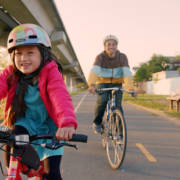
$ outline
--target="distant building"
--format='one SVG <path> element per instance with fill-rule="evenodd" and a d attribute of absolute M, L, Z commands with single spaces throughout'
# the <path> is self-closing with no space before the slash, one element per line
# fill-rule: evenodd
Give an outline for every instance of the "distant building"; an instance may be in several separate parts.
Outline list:
<path fill-rule="evenodd" d="M 164 65 L 170 67 L 167 69 L 171 70 L 175 70 L 180 67 L 180 60 L 176 59 L 176 57 L 168 57 L 172 60 L 171 61 L 170 63 L 167 63 Z"/>
<path fill-rule="evenodd" d="M 155 73 L 153 73 L 152 78 L 153 81 L 156 81 L 169 78 L 179 77 L 179 72 L 175 70 L 174 71 L 170 70 L 171 71 L 163 71 Z"/>
<path fill-rule="evenodd" d="M 180 86 L 180 75 L 178 71 L 174 71 L 170 70 L 172 71 L 164 71 L 158 72 L 153 74 L 153 80 L 146 83 L 146 93 L 150 94 L 165 95 L 170 95 L 175 93 L 178 88 L 179 90 Z"/>

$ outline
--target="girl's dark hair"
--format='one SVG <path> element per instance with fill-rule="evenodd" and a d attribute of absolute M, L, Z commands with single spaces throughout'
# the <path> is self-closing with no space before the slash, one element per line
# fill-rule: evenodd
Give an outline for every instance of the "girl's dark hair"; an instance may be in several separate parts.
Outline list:
<path fill-rule="evenodd" d="M 14 126 L 17 117 L 21 117 L 25 115 L 26 107 L 24 100 L 25 93 L 27 89 L 27 83 L 21 83 L 20 88 L 16 89 L 16 92 L 14 96 L 12 104 L 10 108 L 8 116 L 6 120 L 7 127 L 8 126 L 12 128 Z M 42 68 L 47 61 L 51 61 L 53 60 L 57 63 L 59 71 L 62 73 L 63 71 L 63 69 L 61 65 L 58 61 L 56 56 L 52 53 L 51 49 L 47 48 L 43 46 L 37 46 L 41 54 L 42 60 L 40 67 L 36 73 L 36 74 L 37 75 L 30 79 L 32 80 L 37 78 Z M 19 84 L 21 80 L 24 75 L 16 68 L 14 61 L 14 51 L 12 51 L 11 54 L 11 59 L 13 63 L 14 69 L 13 73 L 9 75 L 8 80 L 8 84 L 9 90 L 13 84 L 15 78 L 18 76 L 19 80 L 18 82 Z"/>

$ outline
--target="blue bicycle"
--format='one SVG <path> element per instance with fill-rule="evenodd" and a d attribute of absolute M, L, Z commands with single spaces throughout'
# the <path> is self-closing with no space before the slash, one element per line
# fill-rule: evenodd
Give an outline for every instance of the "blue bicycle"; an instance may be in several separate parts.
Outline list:
<path fill-rule="evenodd" d="M 127 141 L 127 135 L 126 122 L 124 117 L 122 113 L 118 108 L 116 104 L 116 97 L 117 91 L 124 91 L 130 93 L 133 97 L 135 92 L 131 92 L 123 89 L 121 88 L 115 87 L 113 88 L 102 88 L 96 89 L 96 92 L 99 93 L 108 92 L 109 96 L 109 98 L 106 109 L 103 119 L 102 124 L 102 129 L 103 129 L 101 133 L 102 137 L 102 145 L 106 150 L 106 152 L 109 164 L 110 164 L 111 168 L 116 169 L 120 168 L 122 164 L 125 157 Z"/>

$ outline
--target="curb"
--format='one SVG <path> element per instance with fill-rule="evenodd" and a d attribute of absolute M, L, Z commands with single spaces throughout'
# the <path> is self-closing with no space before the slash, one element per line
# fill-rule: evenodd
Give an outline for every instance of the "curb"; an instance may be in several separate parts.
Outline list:
<path fill-rule="evenodd" d="M 164 118 L 165 119 L 170 121 L 179 126 L 180 126 L 180 119 L 175 117 L 170 116 L 165 113 L 162 111 L 149 108 L 142 106 L 131 102 L 127 102 L 127 101 L 124 103 L 130 104 L 136 107 L 152 113 Z"/>

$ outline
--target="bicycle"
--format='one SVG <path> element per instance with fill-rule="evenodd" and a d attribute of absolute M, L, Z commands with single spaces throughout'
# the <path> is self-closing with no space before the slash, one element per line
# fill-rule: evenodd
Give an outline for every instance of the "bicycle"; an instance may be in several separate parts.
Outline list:
<path fill-rule="evenodd" d="M 126 122 L 124 117 L 121 111 L 117 108 L 116 101 L 116 92 L 121 91 L 129 93 L 133 96 L 135 96 L 133 92 L 121 88 L 115 87 L 111 88 L 102 88 L 96 89 L 96 93 L 100 93 L 107 92 L 108 94 L 108 100 L 105 112 L 102 123 L 102 130 L 101 135 L 102 143 L 102 147 L 106 149 L 107 158 L 110 165 L 112 169 L 116 169 L 120 168 L 124 160 L 126 151 L 127 139 L 127 133 Z"/>
<path fill-rule="evenodd" d="M 14 148 L 13 152 L 8 152 L 10 155 L 10 164 L 8 170 L 8 174 L 4 173 L 4 169 L 3 171 L 1 160 L 0 162 L 0 166 L 3 176 L 7 176 L 7 180 L 22 180 L 21 175 L 21 173 L 26 175 L 29 178 L 34 177 L 38 180 L 42 180 L 42 177 L 45 172 L 44 173 L 44 168 L 42 160 L 41 162 L 37 153 L 34 149 L 32 145 L 37 145 L 46 148 L 54 150 L 59 148 L 63 146 L 67 146 L 77 148 L 76 144 L 72 144 L 69 142 L 82 142 L 87 143 L 87 136 L 83 134 L 73 134 L 73 135 L 72 139 L 67 142 L 63 141 L 60 141 L 56 139 L 55 135 L 44 134 L 38 135 L 28 136 L 27 134 L 23 135 L 15 135 L 11 134 L 11 130 L 4 126 L 0 126 L 0 142 L 3 146 L 0 146 L 0 150 L 4 151 L 3 148 L 4 145 L 9 145 L 10 147 L 14 147 L 18 147 L 18 150 L 15 150 L 17 148 Z M 47 143 L 45 143 L 39 144 L 32 141 L 38 140 L 39 139 L 48 139 L 51 141 Z"/>

